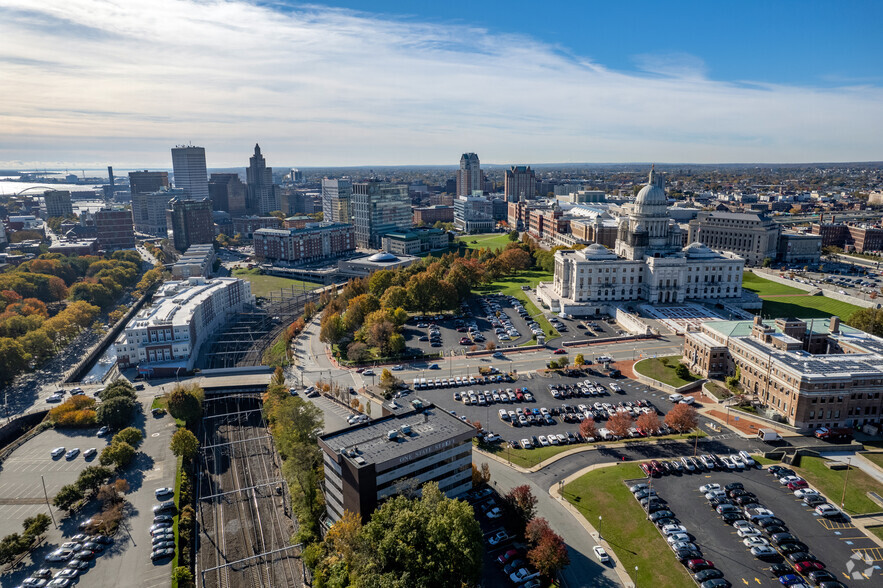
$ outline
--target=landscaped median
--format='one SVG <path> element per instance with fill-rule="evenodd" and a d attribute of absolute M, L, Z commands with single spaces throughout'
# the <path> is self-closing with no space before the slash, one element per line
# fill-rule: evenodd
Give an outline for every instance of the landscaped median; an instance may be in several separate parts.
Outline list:
<path fill-rule="evenodd" d="M 603 447 L 610 448 L 632 443 L 653 443 L 664 440 L 682 440 L 706 437 L 705 433 L 698 429 L 692 433 L 675 434 L 649 438 L 632 438 L 588 444 L 548 446 L 530 449 L 510 448 L 507 443 L 486 445 L 481 443 L 477 445 L 479 449 L 508 461 L 512 464 L 528 469 L 568 451 L 599 449 Z"/>
<path fill-rule="evenodd" d="M 652 586 L 656 588 L 683 588 L 695 586 L 687 571 L 678 561 L 655 526 L 647 520 L 646 514 L 629 491 L 623 480 L 645 478 L 638 464 L 629 463 L 596 469 L 578 478 L 564 487 L 562 494 L 598 531 L 615 552 L 625 571 L 632 576 L 636 586 Z"/>

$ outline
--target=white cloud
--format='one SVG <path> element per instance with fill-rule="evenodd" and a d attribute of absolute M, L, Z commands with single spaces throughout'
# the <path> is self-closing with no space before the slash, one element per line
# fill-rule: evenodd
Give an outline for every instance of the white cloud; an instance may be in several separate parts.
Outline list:
<path fill-rule="evenodd" d="M 638 56 L 646 75 L 617 72 L 524 36 L 492 34 L 480 28 L 394 19 L 315 6 L 292 10 L 219 0 L 0 0 L 0 166 L 22 162 L 169 166 L 171 145 L 187 141 L 206 146 L 210 166 L 244 165 L 254 141 L 259 141 L 270 163 L 281 166 L 456 163 L 461 152 L 476 151 L 487 162 L 642 161 L 693 162 L 756 161 L 835 161 L 880 159 L 883 93 L 877 86 L 819 88 L 720 82 L 706 79 L 701 59 L 687 55 Z"/>

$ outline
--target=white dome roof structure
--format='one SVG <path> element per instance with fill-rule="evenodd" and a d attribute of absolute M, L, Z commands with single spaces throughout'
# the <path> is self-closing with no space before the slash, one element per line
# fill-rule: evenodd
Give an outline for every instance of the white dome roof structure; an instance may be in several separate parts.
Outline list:
<path fill-rule="evenodd" d="M 600 244 L 595 243 L 580 251 L 587 260 L 597 260 L 614 259 L 616 258 L 616 254 Z"/>
<path fill-rule="evenodd" d="M 648 178 L 648 184 L 643 187 L 638 193 L 635 204 L 635 212 L 638 214 L 653 214 L 666 211 L 667 207 L 667 198 L 662 183 L 662 179 L 656 177 L 655 170 L 652 166 Z"/>
<path fill-rule="evenodd" d="M 390 253 L 386 252 L 379 252 L 368 257 L 367 261 L 377 263 L 391 263 L 399 261 L 398 257 Z"/>
<path fill-rule="evenodd" d="M 704 244 L 697 242 L 693 242 L 684 248 L 683 250 L 687 257 L 692 259 L 716 257 L 718 253 L 716 253 Z"/>

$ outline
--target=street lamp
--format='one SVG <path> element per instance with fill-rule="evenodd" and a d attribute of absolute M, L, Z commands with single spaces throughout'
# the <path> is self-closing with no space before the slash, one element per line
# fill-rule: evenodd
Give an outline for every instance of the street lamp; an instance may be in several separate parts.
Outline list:
<path fill-rule="evenodd" d="M 847 487 L 848 478 L 851 464 L 851 457 L 847 457 L 847 469 L 844 481 L 844 484 L 840 504 L 842 510 L 844 507 L 845 499 L 845 495 Z"/>

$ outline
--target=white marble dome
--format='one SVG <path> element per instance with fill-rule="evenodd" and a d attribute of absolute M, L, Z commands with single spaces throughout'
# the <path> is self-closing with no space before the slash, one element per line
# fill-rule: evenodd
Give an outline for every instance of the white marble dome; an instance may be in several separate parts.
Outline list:
<path fill-rule="evenodd" d="M 595 243 L 580 251 L 586 260 L 616 259 L 616 254 L 600 244 Z"/>
<path fill-rule="evenodd" d="M 693 242 L 684 248 L 684 252 L 688 258 L 708 258 L 718 256 L 715 252 L 705 245 L 699 242 Z"/>
<path fill-rule="evenodd" d="M 655 171 L 652 167 L 648 179 L 648 184 L 641 189 L 638 194 L 635 203 L 635 212 L 638 214 L 658 214 L 667 210 L 667 198 L 661 181 L 656 178 Z"/>

